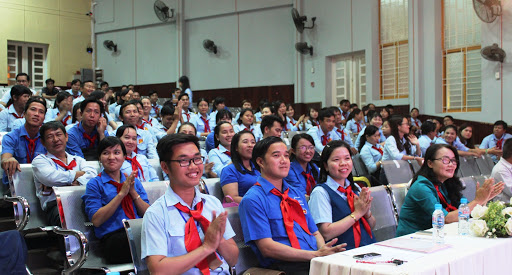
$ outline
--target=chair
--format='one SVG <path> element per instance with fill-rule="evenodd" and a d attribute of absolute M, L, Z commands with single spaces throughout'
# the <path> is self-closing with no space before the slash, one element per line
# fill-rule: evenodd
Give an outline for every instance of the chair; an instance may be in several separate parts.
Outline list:
<path fill-rule="evenodd" d="M 220 183 L 220 178 L 210 178 L 205 180 L 204 179 L 208 193 L 209 194 L 214 196 L 221 201 L 222 201 L 224 196 L 223 193 Z"/>
<path fill-rule="evenodd" d="M 463 197 L 467 198 L 468 202 L 470 202 L 474 200 L 475 199 L 476 185 L 476 180 L 472 177 L 462 177 L 464 178 L 460 178 L 460 180 L 464 188 L 462 191 L 462 193 Z"/>
<path fill-rule="evenodd" d="M 169 182 L 167 181 L 159 181 L 155 182 L 143 182 L 142 184 L 147 194 L 150 205 L 154 202 L 159 198 L 164 195 L 166 191 L 169 186 Z"/>
<path fill-rule="evenodd" d="M 494 164 L 491 157 L 490 156 L 485 154 L 480 157 L 475 158 L 477 165 L 482 176 L 483 175 L 491 175 Z M 489 161 L 490 159 L 490 163 Z"/>
<path fill-rule="evenodd" d="M 366 176 L 370 174 L 366 166 L 361 158 L 360 154 L 357 154 L 353 156 L 353 167 L 356 172 L 356 176 Z"/>
<path fill-rule="evenodd" d="M 480 171 L 476 162 L 475 158 L 473 157 L 467 156 L 469 157 L 459 157 L 459 163 L 460 167 L 459 169 L 461 173 L 462 177 L 466 177 L 477 176 L 481 175 Z"/>
<path fill-rule="evenodd" d="M 13 197 L 21 196 L 21 197 L 25 198 L 30 206 L 30 217 L 26 226 L 28 228 L 35 228 L 47 225 L 45 216 L 40 204 L 38 197 L 36 195 L 36 190 L 33 176 L 33 172 L 31 164 L 20 164 L 21 172 L 17 172 L 13 175 L 12 180 L 10 184 L 11 193 Z M 21 204 L 17 204 L 18 209 L 14 211 L 21 213 Z"/>
<path fill-rule="evenodd" d="M 376 224 L 373 230 L 372 230 L 375 236 L 376 241 L 383 241 L 389 239 L 394 238 L 396 234 L 397 224 L 396 216 L 393 205 L 391 197 L 388 192 L 385 186 L 376 186 L 370 188 L 371 193 L 373 197 L 371 208 L 372 214 L 376 220 Z"/>
<path fill-rule="evenodd" d="M 228 219 L 232 228 L 236 235 L 233 238 L 239 249 L 239 255 L 237 264 L 233 267 L 232 267 L 234 275 L 239 274 L 243 274 L 246 270 L 250 268 L 259 266 L 259 262 L 255 254 L 250 246 L 245 244 L 241 223 L 239 216 L 238 207 L 230 207 L 225 208 L 228 213 Z"/>
<path fill-rule="evenodd" d="M 134 266 L 135 274 L 139 274 L 150 275 L 149 271 L 144 260 L 141 259 L 141 235 L 143 219 L 137 219 L 129 220 L 123 219 L 123 223 L 129 242 L 130 249 Z"/>
<path fill-rule="evenodd" d="M 409 182 L 412 179 L 413 175 L 412 171 L 408 162 L 404 160 L 389 160 L 382 162 L 382 167 L 384 171 L 389 184 L 396 184 Z"/>
<path fill-rule="evenodd" d="M 398 218 L 400 214 L 401 208 L 405 200 L 409 185 L 407 183 L 404 183 L 400 184 L 394 184 L 389 186 L 390 190 L 391 197 L 394 204 L 396 213 L 396 217 Z"/>
<path fill-rule="evenodd" d="M 416 160 L 409 160 L 408 162 L 410 163 L 412 170 L 413 174 L 415 174 L 419 171 L 421 167 L 420 163 Z"/>
<path fill-rule="evenodd" d="M 160 181 L 162 181 L 164 180 L 163 173 L 160 163 L 161 162 L 157 159 L 148 159 L 149 162 L 155 170 L 157 174 Z"/>

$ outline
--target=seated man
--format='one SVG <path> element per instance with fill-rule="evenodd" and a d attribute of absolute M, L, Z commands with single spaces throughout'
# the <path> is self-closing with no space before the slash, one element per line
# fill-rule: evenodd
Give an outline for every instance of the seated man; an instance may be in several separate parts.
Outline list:
<path fill-rule="evenodd" d="M 227 214 L 224 210 L 220 201 L 215 197 L 198 192 L 195 188 L 199 183 L 203 170 L 203 161 L 199 149 L 198 139 L 195 135 L 177 134 L 164 136 L 159 142 L 157 148 L 162 169 L 168 176 L 170 180 L 170 185 L 165 194 L 152 204 L 146 211 L 144 216 L 141 241 L 142 247 L 142 253 L 141 258 L 145 260 L 150 272 L 156 274 L 162 274 L 171 270 L 175 274 L 229 274 L 229 266 L 234 266 L 238 258 L 238 248 L 232 237 L 235 235 L 227 219 Z"/>
<path fill-rule="evenodd" d="M 312 137 L 315 142 L 316 151 L 320 153 L 324 148 L 327 143 L 333 140 L 341 140 L 341 134 L 340 134 L 334 130 L 335 122 L 335 114 L 331 108 L 322 108 L 319 112 L 318 118 L 319 122 L 319 126 L 310 128 L 307 133 L 312 136 Z M 357 151 L 353 146 L 350 136 L 346 137 L 347 133 L 345 129 L 341 130 L 346 142 L 351 146 L 351 151 L 356 155 Z"/>
<path fill-rule="evenodd" d="M 41 96 L 46 99 L 54 99 L 56 98 L 59 91 L 60 90 L 55 87 L 55 81 L 52 79 L 50 78 L 45 81 L 46 87 L 43 87 L 41 91 Z"/>
<path fill-rule="evenodd" d="M 150 116 L 156 119 L 156 118 L 160 117 L 160 110 L 161 110 L 163 106 L 158 104 L 158 95 L 157 91 L 153 90 L 152 89 L 149 93 L 149 98 L 151 103 L 151 107 Z"/>
<path fill-rule="evenodd" d="M 270 136 L 274 136 L 280 138 L 282 132 L 285 125 L 285 122 L 275 115 L 269 115 L 263 117 L 260 125 L 261 131 L 263 135 L 263 139 L 268 137 Z"/>
<path fill-rule="evenodd" d="M 64 125 L 58 121 L 53 121 L 43 124 L 39 131 L 42 143 L 47 150 L 48 154 L 40 154 L 32 161 L 32 166 L 37 195 L 41 204 L 41 206 L 46 215 L 48 225 L 61 226 L 59 212 L 56 201 L 56 197 L 51 187 L 55 186 L 85 185 L 89 180 L 97 175 L 96 169 L 88 165 L 84 159 L 80 157 L 71 155 L 65 151 L 68 138 Z"/>
<path fill-rule="evenodd" d="M 260 263 L 263 267 L 281 270 L 291 274 L 309 274 L 309 268 L 310 260 L 315 257 L 324 256 L 345 250 L 346 244 L 334 245 L 337 241 L 337 237 L 326 244 L 310 213 L 304 194 L 293 188 L 283 179 L 289 174 L 290 162 L 287 147 L 279 137 L 268 137 L 257 143 L 253 150 L 252 158 L 257 169 L 261 172 L 261 176 L 257 178 L 257 183 L 251 187 L 242 199 L 239 209 L 241 222 L 245 241 L 254 251 L 258 257 Z"/>
<path fill-rule="evenodd" d="M 492 151 L 497 153 L 491 156 L 495 163 L 498 162 L 498 157 L 500 157 L 502 153 L 502 149 L 504 141 L 512 137 L 512 135 L 507 133 L 506 132 L 508 126 L 506 122 L 502 120 L 499 120 L 494 123 L 493 134 L 486 136 L 482 141 L 480 145 L 480 149 L 486 149 L 484 153 L 491 153 L 490 149 L 497 149 Z"/>
<path fill-rule="evenodd" d="M 26 118 L 26 121 L 24 125 L 12 131 L 5 135 L 2 141 L 2 145 L 1 166 L 4 171 L 3 183 L 8 185 L 8 177 L 11 177 L 16 171 L 20 171 L 20 164 L 31 163 L 34 158 L 40 154 L 45 154 L 46 150 L 40 140 L 39 129 L 44 122 L 46 110 L 46 101 L 42 98 L 36 95 L 28 100 L 24 110 Z"/>
<path fill-rule="evenodd" d="M 504 202 L 509 203 L 512 196 L 512 139 L 509 139 L 504 142 L 503 149 L 503 154 L 498 163 L 494 166 L 492 170 L 491 177 L 495 179 L 495 182 L 499 182 L 502 181 L 505 185 L 503 191 L 496 198 Z"/>
<path fill-rule="evenodd" d="M 16 80 L 16 85 L 21 85 L 25 87 L 29 88 L 32 94 L 29 96 L 34 96 L 39 95 L 39 93 L 32 89 L 30 89 L 30 81 L 30 77 L 28 74 L 21 72 L 23 73 L 18 73 L 15 78 Z M 3 107 L 7 107 L 11 104 L 9 102 L 12 98 L 10 93 L 4 93 L 0 101 L 0 106 L 1 104 Z"/>
<path fill-rule="evenodd" d="M 356 148 L 359 148 L 353 144 L 351 136 L 351 132 L 342 124 L 342 115 L 339 108 L 334 106 L 334 107 L 329 108 L 333 111 L 334 115 L 334 125 L 335 125 L 333 129 L 339 137 L 340 140 L 344 141 L 349 144 L 353 153 L 353 154 L 357 154 L 357 152 Z M 385 137 L 381 134 L 382 139 L 381 142 L 385 141 Z M 361 135 L 364 133 L 364 128 L 359 132 L 363 132 Z M 382 118 L 381 121 L 382 123 Z M 379 127 L 381 126 L 376 126 Z"/>
<path fill-rule="evenodd" d="M 23 119 L 24 115 L 25 104 L 27 103 L 28 99 L 32 96 L 32 92 L 26 87 L 22 85 L 16 85 L 12 87 L 10 92 L 11 98 L 8 102 L 8 108 L 1 111 L 0 114 L 0 132 L 9 132 L 14 129 L 14 121 Z"/>
<path fill-rule="evenodd" d="M 93 81 L 91 80 L 86 80 L 82 83 L 81 88 L 81 95 L 73 100 L 73 106 L 79 103 L 80 103 L 89 97 L 90 94 L 95 91 L 95 85 Z"/>
<path fill-rule="evenodd" d="M 93 98 L 89 98 L 79 103 L 82 117 L 81 122 L 73 126 L 68 132 L 69 139 L 67 145 L 66 151 L 70 154 L 84 158 L 87 160 L 98 160 L 96 149 L 100 141 L 104 138 L 109 135 L 106 130 L 107 124 L 107 120 L 100 115 L 104 113 L 104 108 L 103 103 Z"/>
<path fill-rule="evenodd" d="M 66 92 L 70 93 L 73 97 L 73 99 L 80 97 L 81 93 L 80 89 L 81 87 L 81 81 L 78 79 L 74 79 L 71 83 L 71 89 L 67 89 Z"/>

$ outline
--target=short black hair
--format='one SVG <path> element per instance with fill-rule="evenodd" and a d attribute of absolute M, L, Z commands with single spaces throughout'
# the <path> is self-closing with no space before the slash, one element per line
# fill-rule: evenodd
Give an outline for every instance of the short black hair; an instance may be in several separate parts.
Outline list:
<path fill-rule="evenodd" d="M 209 108 L 209 103 L 207 99 L 203 97 L 199 98 L 197 102 L 197 106 L 199 106 L 200 103 L 204 101 L 204 102 L 208 103 L 207 104 Z"/>
<path fill-rule="evenodd" d="M 158 143 L 156 148 L 160 161 L 166 162 L 166 163 L 170 161 L 173 154 L 174 153 L 173 148 L 176 144 L 177 145 L 190 142 L 194 144 L 198 149 L 198 151 L 200 147 L 198 138 L 196 136 L 178 133 L 177 134 L 167 135 L 162 138 Z"/>
<path fill-rule="evenodd" d="M 333 111 L 332 110 L 332 109 L 325 107 L 327 108 L 322 108 L 319 112 L 318 117 L 318 121 L 322 121 L 326 118 L 333 117 L 335 116 Z"/>
<path fill-rule="evenodd" d="M 435 132 L 436 130 L 436 124 L 433 122 L 428 120 L 423 123 L 422 123 L 421 127 L 421 131 L 422 135 L 426 135 L 432 132 Z"/>
<path fill-rule="evenodd" d="M 510 159 L 508 158 L 512 157 L 512 139 L 506 139 L 503 146 L 503 153 L 502 157 L 505 159 Z"/>
<path fill-rule="evenodd" d="M 81 111 L 81 104 L 76 104 L 73 106 L 72 115 L 72 123 L 78 122 L 77 121 L 77 113 L 80 108 Z"/>
<path fill-rule="evenodd" d="M 213 102 L 214 107 L 218 107 L 216 106 L 222 103 L 225 103 L 225 98 L 223 97 L 216 97 L 214 100 L 214 104 Z"/>
<path fill-rule="evenodd" d="M 56 80 L 54 80 L 50 78 L 45 80 L 45 84 L 49 84 L 47 83 L 52 82 L 54 85 L 55 81 Z"/>
<path fill-rule="evenodd" d="M 73 85 L 77 83 L 80 83 L 81 85 L 81 80 L 79 79 L 74 79 L 73 81 L 72 79 L 71 85 Z"/>
<path fill-rule="evenodd" d="M 177 133 L 178 132 L 179 134 L 179 132 L 183 126 L 190 126 L 194 129 L 194 133 L 197 134 L 197 130 L 194 124 L 190 122 L 185 122 L 183 123 L 182 123 L 178 129 Z"/>
<path fill-rule="evenodd" d="M 278 116 L 274 115 L 268 115 L 264 117 L 263 117 L 261 122 L 260 127 L 262 133 L 265 133 L 265 128 L 269 127 L 267 128 L 271 129 L 274 124 L 274 122 L 278 122 L 284 129 L 285 124 L 283 120 L 281 120 Z"/>
<path fill-rule="evenodd" d="M 189 95 L 186 93 L 181 93 L 178 98 L 178 100 L 180 100 L 184 97 L 186 96 L 189 100 L 190 99 Z"/>
<path fill-rule="evenodd" d="M 62 122 L 58 121 L 50 121 L 48 122 L 43 124 L 40 129 L 39 131 L 41 140 L 44 142 L 45 140 L 45 132 L 49 130 L 56 130 L 61 129 L 64 134 L 66 134 L 66 130 Z"/>
<path fill-rule="evenodd" d="M 27 112 L 28 109 L 31 104 L 35 102 L 39 103 L 43 105 L 45 109 L 45 113 L 46 115 L 47 107 L 46 100 L 40 96 L 34 96 L 30 98 L 29 99 L 26 103 L 24 108 L 24 112 Z"/>
<path fill-rule="evenodd" d="M 116 145 L 120 145 L 122 149 L 124 155 L 126 156 L 127 152 L 126 153 L 126 149 L 123 143 L 118 137 L 114 136 L 110 136 L 106 137 L 100 141 L 97 149 L 98 159 L 102 158 L 101 157 L 101 153 L 106 149 L 110 147 L 112 147 Z"/>
<path fill-rule="evenodd" d="M 121 126 L 117 128 L 116 132 L 116 136 L 119 138 L 121 138 L 121 137 L 124 133 L 126 129 L 130 128 L 136 131 L 136 130 L 135 126 L 134 126 L 130 124 L 125 124 L 121 125 Z"/>
<path fill-rule="evenodd" d="M 339 103 L 339 105 L 342 105 L 346 103 L 350 104 L 350 101 L 346 99 L 342 99 Z"/>
<path fill-rule="evenodd" d="M 173 106 L 168 105 L 164 105 L 160 111 L 160 116 L 162 117 L 170 115 L 174 115 L 175 109 Z"/>
<path fill-rule="evenodd" d="M 32 96 L 32 91 L 28 88 L 22 85 L 14 85 L 11 89 L 10 91 L 11 99 L 14 100 L 14 97 L 19 97 L 23 95 L 23 94 L 27 94 L 30 96 Z"/>
<path fill-rule="evenodd" d="M 233 115 L 232 114 L 229 110 L 223 109 L 221 110 L 219 110 L 216 115 L 216 123 L 217 125 L 220 121 L 222 119 L 227 116 L 228 117 L 229 117 L 231 121 L 233 119 Z"/>
<path fill-rule="evenodd" d="M 138 108 L 137 104 L 141 102 L 137 100 L 131 100 L 126 102 L 125 102 L 121 105 L 119 113 L 119 117 L 124 119 L 123 114 L 124 109 L 128 106 L 130 105 L 134 105 L 137 109 L 138 112 Z"/>
<path fill-rule="evenodd" d="M 89 82 L 94 84 L 95 83 L 91 80 L 86 80 L 82 82 L 81 85 L 83 88 L 85 84 L 85 83 L 89 83 Z"/>
<path fill-rule="evenodd" d="M 499 125 L 504 126 L 502 127 L 506 130 L 508 126 L 506 122 L 502 120 L 499 120 L 495 122 L 493 126 L 493 127 L 496 126 L 501 126 Z"/>
<path fill-rule="evenodd" d="M 80 103 L 80 109 L 83 116 L 84 110 L 85 112 L 86 106 L 90 103 L 95 103 L 99 105 L 100 109 L 100 114 L 102 114 L 105 112 L 103 103 L 98 100 L 94 98 L 88 97 L 90 98 L 87 98 L 81 102 Z"/>
<path fill-rule="evenodd" d="M 252 157 L 252 161 L 255 166 L 256 169 L 261 172 L 261 168 L 257 163 L 257 158 L 264 157 L 268 150 L 271 145 L 279 142 L 284 143 L 282 139 L 278 137 L 272 136 L 270 136 L 257 142 L 254 148 L 253 147 Z"/>
<path fill-rule="evenodd" d="M 150 90 L 148 96 L 152 96 L 153 94 L 157 94 L 158 96 L 158 92 L 154 90 Z"/>
<path fill-rule="evenodd" d="M 98 100 L 100 100 L 104 98 L 106 93 L 101 90 L 96 90 L 92 92 L 89 96 L 89 98 L 94 98 Z"/>
<path fill-rule="evenodd" d="M 58 92 L 55 100 L 55 104 L 54 108 L 57 108 L 60 103 L 64 100 L 72 96 L 71 94 L 65 91 L 61 91 L 59 92 Z"/>
<path fill-rule="evenodd" d="M 104 81 L 100 83 L 100 87 L 103 87 L 105 85 L 109 86 L 109 83 L 105 81 Z"/>
<path fill-rule="evenodd" d="M 18 77 L 22 76 L 26 76 L 28 82 L 29 81 L 31 80 L 29 75 L 27 73 L 23 73 L 22 71 L 22 73 L 18 73 L 15 78 L 17 81 Z"/>

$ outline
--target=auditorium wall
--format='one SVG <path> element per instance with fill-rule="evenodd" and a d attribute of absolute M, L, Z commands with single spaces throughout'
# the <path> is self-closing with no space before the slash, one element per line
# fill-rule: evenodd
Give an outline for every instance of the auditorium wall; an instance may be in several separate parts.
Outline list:
<path fill-rule="evenodd" d="M 90 68 L 92 62 L 91 55 L 86 52 L 87 45 L 91 43 L 91 22 L 86 13 L 90 11 L 91 0 L 0 0 L 0 18 L 2 18 L 2 26 L 0 30 L 0 64 L 7 64 L 7 40 L 22 42 L 49 44 L 47 59 L 48 77 L 55 79 L 57 85 L 61 86 L 72 80 L 74 73 L 81 68 Z M 7 66 L 0 66 L 0 83 L 7 83 Z"/>

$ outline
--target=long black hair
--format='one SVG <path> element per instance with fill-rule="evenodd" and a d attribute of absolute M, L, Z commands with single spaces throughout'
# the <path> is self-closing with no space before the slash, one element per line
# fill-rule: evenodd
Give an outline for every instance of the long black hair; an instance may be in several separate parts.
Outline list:
<path fill-rule="evenodd" d="M 354 108 L 356 109 L 353 109 L 353 111 L 349 113 L 349 115 L 347 119 L 347 122 L 355 118 L 355 115 L 357 115 L 362 112 L 362 110 L 358 108 Z M 357 122 L 359 122 L 358 120 Z"/>
<path fill-rule="evenodd" d="M 352 154 L 353 155 L 350 149 L 350 145 L 343 141 L 339 140 L 336 140 L 329 142 L 324 148 L 321 155 L 321 163 L 322 163 L 320 171 L 320 182 L 322 183 L 326 182 L 327 178 L 329 174 L 325 167 L 326 166 L 331 155 L 334 151 L 336 149 L 341 147 L 345 147 L 349 153 L 352 158 Z M 353 178 L 352 171 L 351 172 L 347 178 L 349 181 L 352 188 L 352 190 L 356 190 L 356 186 L 355 186 Z"/>
<path fill-rule="evenodd" d="M 471 149 L 473 149 L 475 148 L 473 135 L 472 134 L 471 138 L 466 140 L 462 135 L 462 131 L 467 128 L 471 128 L 472 130 L 474 129 L 473 126 L 467 123 L 463 123 L 459 128 L 458 132 L 458 136 L 461 142 L 467 147 Z"/>
<path fill-rule="evenodd" d="M 377 132 L 379 132 L 379 128 L 373 125 L 370 125 L 366 126 L 363 134 L 360 138 L 360 141 L 358 149 L 359 153 L 367 141 L 367 137 L 370 136 L 374 135 Z"/>
<path fill-rule="evenodd" d="M 182 87 L 181 88 L 183 92 L 188 88 L 190 88 L 190 84 L 189 79 L 187 76 L 181 76 L 178 81 L 178 83 L 180 82 L 182 83 Z"/>
<path fill-rule="evenodd" d="M 243 161 L 238 150 L 238 144 L 243 134 L 251 134 L 254 139 L 255 139 L 255 137 L 253 133 L 249 131 L 245 130 L 244 130 L 235 134 L 231 142 L 230 150 L 232 163 L 233 163 L 237 171 L 243 174 L 247 174 L 249 170 L 247 167 L 243 166 Z"/>
<path fill-rule="evenodd" d="M 405 141 L 403 144 L 401 139 L 400 139 L 398 127 L 401 125 L 405 117 L 401 115 L 393 115 L 389 121 L 390 126 L 391 130 L 391 134 L 395 139 L 397 147 L 400 152 L 404 150 L 405 150 L 407 155 L 411 155 L 411 144 L 409 140 L 408 135 L 404 134 L 403 139 L 404 137 Z"/>
<path fill-rule="evenodd" d="M 241 111 L 238 119 L 237 122 L 240 126 L 246 126 L 244 125 L 243 124 L 242 118 L 246 112 L 251 112 L 253 115 L 254 117 L 254 111 L 251 109 L 246 108 Z M 254 118 L 253 120 L 253 125 L 254 123 Z"/>
<path fill-rule="evenodd" d="M 304 139 L 308 141 L 314 146 L 315 146 L 315 143 L 313 139 L 309 134 L 305 133 L 301 133 L 293 136 L 291 143 L 291 148 L 295 151 L 297 150 L 297 146 L 298 142 L 302 139 Z M 316 169 L 312 169 L 311 168 L 313 177 L 318 181 L 319 175 L 318 171 Z M 290 160 L 292 161 L 296 159 L 296 157 L 295 152 L 294 154 L 290 154 Z M 315 167 L 313 165 L 313 162 L 311 162 L 311 167 Z"/>
<path fill-rule="evenodd" d="M 462 192 L 463 188 L 462 184 L 457 176 L 459 168 L 459 155 L 456 148 L 452 146 L 445 144 L 432 144 L 426 151 L 423 164 L 420 169 L 415 175 L 412 180 L 411 186 L 416 182 L 419 176 L 422 176 L 426 178 L 435 185 L 440 185 L 441 183 L 438 179 L 432 168 L 427 165 L 429 161 L 433 162 L 436 158 L 437 151 L 443 148 L 446 148 L 452 151 L 457 161 L 457 166 L 454 172 L 453 177 L 448 179 L 443 183 L 448 191 L 448 197 L 452 204 L 452 205 L 457 206 L 462 198 Z"/>

